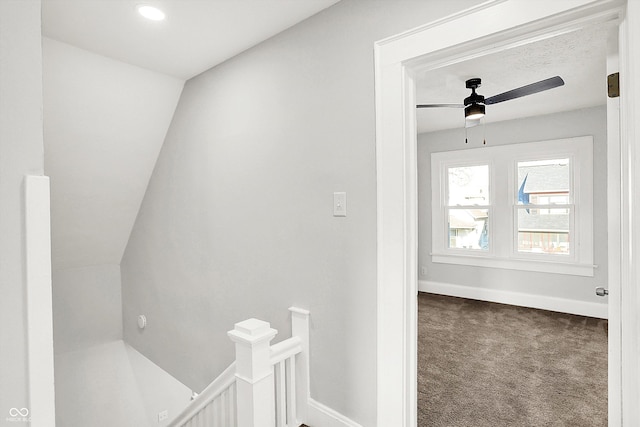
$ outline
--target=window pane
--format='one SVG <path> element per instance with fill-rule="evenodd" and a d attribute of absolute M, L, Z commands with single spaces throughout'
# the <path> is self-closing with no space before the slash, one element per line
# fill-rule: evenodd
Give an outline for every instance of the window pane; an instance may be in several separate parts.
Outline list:
<path fill-rule="evenodd" d="M 569 208 L 553 209 L 538 209 L 518 208 L 518 251 L 528 253 L 563 254 L 567 255 L 570 254 L 570 225 Z"/>
<path fill-rule="evenodd" d="M 489 249 L 488 220 L 488 209 L 449 209 L 448 214 L 449 244 L 449 248 L 487 250 Z"/>
<path fill-rule="evenodd" d="M 517 187 L 518 191 L 517 196 L 518 204 L 570 204 L 570 166 L 568 157 L 560 159 L 544 160 L 534 161 L 518 162 L 518 178 Z"/>
<path fill-rule="evenodd" d="M 456 167 L 448 168 L 448 205 L 452 206 L 489 205 L 489 165 L 478 165 L 480 166 Z"/>

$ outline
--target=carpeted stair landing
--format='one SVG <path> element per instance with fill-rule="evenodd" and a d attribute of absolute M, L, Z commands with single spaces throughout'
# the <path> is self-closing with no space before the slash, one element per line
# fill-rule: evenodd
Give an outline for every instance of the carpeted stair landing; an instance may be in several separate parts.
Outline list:
<path fill-rule="evenodd" d="M 418 298 L 419 308 L 418 379 L 418 427 L 476 427 L 491 426 L 528 427 L 545 426 L 607 427 L 607 321 L 598 319 L 473 300 L 420 293 Z"/>

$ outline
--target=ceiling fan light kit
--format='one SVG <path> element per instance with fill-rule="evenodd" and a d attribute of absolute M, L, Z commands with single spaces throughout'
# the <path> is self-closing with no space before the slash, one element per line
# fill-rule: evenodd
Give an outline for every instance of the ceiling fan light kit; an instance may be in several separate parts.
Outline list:
<path fill-rule="evenodd" d="M 466 81 L 466 88 L 473 90 L 470 96 L 464 99 L 465 113 L 465 118 L 469 120 L 476 120 L 482 118 L 485 114 L 485 97 L 476 93 L 476 89 L 481 86 L 481 78 L 473 78 Z"/>
<path fill-rule="evenodd" d="M 473 103 L 465 107 L 465 118 L 468 120 L 477 120 L 481 118 L 485 115 L 485 104 Z"/>

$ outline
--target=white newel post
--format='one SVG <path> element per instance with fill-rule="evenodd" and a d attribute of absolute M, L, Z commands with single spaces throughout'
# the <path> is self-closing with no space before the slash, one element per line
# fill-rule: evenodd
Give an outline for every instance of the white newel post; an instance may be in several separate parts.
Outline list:
<path fill-rule="evenodd" d="M 277 330 L 271 328 L 269 323 L 253 318 L 235 324 L 235 329 L 228 332 L 228 336 L 236 345 L 237 411 L 237 427 L 275 427 L 275 400 L 273 367 L 270 362 L 270 341 L 277 335 Z"/>
<path fill-rule="evenodd" d="M 290 307 L 289 310 L 291 314 L 292 326 L 292 336 L 300 338 L 301 342 L 302 351 L 297 357 L 295 377 L 296 379 L 296 392 L 297 414 L 299 421 L 306 422 L 308 417 L 308 403 L 310 396 L 309 375 L 309 321 L 310 311 L 294 307 Z"/>

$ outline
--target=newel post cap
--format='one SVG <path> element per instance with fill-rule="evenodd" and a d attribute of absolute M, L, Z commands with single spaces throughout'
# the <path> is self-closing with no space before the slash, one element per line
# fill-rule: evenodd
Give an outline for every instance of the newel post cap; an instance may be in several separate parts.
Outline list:
<path fill-rule="evenodd" d="M 252 318 L 235 324 L 235 329 L 228 331 L 228 335 L 233 342 L 253 345 L 259 343 L 266 341 L 270 341 L 277 334 L 277 330 L 270 327 L 270 323 L 258 319 Z"/>

